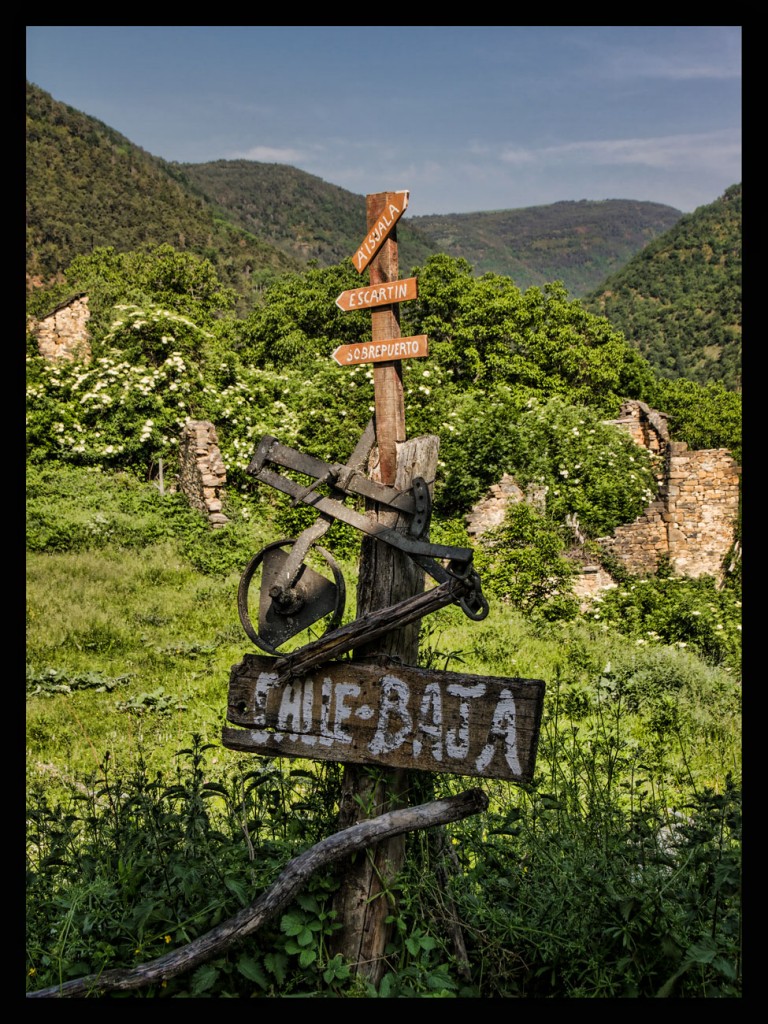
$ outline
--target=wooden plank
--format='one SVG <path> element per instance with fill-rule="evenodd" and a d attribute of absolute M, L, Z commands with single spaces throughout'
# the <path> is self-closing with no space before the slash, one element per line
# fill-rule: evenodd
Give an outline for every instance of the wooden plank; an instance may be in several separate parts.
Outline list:
<path fill-rule="evenodd" d="M 403 338 L 391 339 L 374 343 L 347 344 L 339 346 L 332 352 L 332 357 L 340 366 L 368 363 L 374 363 L 399 360 L 406 358 L 425 358 L 428 354 L 428 335 L 418 335 Z"/>
<path fill-rule="evenodd" d="M 417 278 L 413 277 L 355 289 L 344 291 L 336 298 L 336 305 L 343 311 L 381 306 L 418 298 L 418 287 Z"/>
<path fill-rule="evenodd" d="M 528 782 L 533 779 L 545 684 L 540 680 L 484 676 L 429 670 L 393 663 L 386 667 L 360 662 L 331 662 L 296 679 L 280 683 L 274 658 L 248 654 L 231 673 L 227 718 L 241 729 L 224 728 L 223 741 L 228 748 L 269 755 L 362 764 Z"/>
<path fill-rule="evenodd" d="M 352 258 L 356 269 L 362 273 L 375 256 L 408 206 L 409 193 L 406 189 L 401 191 L 372 194 L 366 197 L 369 205 L 371 201 L 377 203 L 377 215 L 374 219 L 368 218 L 368 233 L 355 254 Z"/>
<path fill-rule="evenodd" d="M 406 440 L 405 408 L 401 360 L 373 363 L 374 389 L 374 419 L 379 461 L 378 472 L 382 484 L 393 485 L 397 469 L 397 445 Z M 370 284 L 375 287 L 395 281 L 399 278 L 399 262 L 396 226 L 392 226 L 370 267 Z M 401 338 L 399 304 L 391 304 L 371 311 L 371 338 L 374 345 Z M 378 223 L 391 203 L 393 193 L 380 193 L 366 196 L 366 216 L 369 227 Z"/>

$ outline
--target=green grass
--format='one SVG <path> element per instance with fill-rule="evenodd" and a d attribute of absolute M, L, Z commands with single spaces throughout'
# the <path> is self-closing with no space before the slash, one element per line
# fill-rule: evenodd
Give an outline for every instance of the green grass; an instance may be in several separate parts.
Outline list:
<path fill-rule="evenodd" d="M 143 997 L 326 996 L 442 996 L 543 998 L 730 997 L 741 995 L 740 885 L 741 686 L 730 664 L 712 663 L 680 645 L 642 642 L 586 617 L 558 623 L 532 619 L 498 600 L 484 621 L 470 621 L 457 606 L 443 609 L 422 622 L 419 663 L 434 669 L 545 680 L 546 692 L 535 777 L 530 786 L 448 775 L 428 777 L 436 797 L 478 785 L 490 796 L 489 810 L 446 829 L 450 860 L 429 831 L 408 835 L 406 865 L 398 886 L 388 970 L 379 993 L 372 993 L 328 952 L 335 921 L 329 909 L 339 876 L 320 871 L 289 910 L 221 958 Z M 112 967 L 134 965 L 189 942 L 248 903 L 273 882 L 289 859 L 334 831 L 342 767 L 332 763 L 263 758 L 222 748 L 230 670 L 247 653 L 256 653 L 237 616 L 237 586 L 245 563 L 265 542 L 285 535 L 262 504 L 258 517 L 238 519 L 236 503 L 228 536 L 191 526 L 185 510 L 127 480 L 118 486 L 91 472 L 59 489 L 58 538 L 101 491 L 101 517 L 109 525 L 127 494 L 142 504 L 144 527 L 123 534 L 122 545 L 100 535 L 90 547 L 27 553 L 27 984 L 30 991 Z M 458 966 L 448 924 L 457 913 L 471 963 L 468 977 Z M 348 588 L 346 622 L 354 615 L 355 562 L 348 543 L 341 561 Z M 32 493 L 30 516 L 54 501 L 43 486 Z M 436 523 L 435 537 L 454 528 Z"/>

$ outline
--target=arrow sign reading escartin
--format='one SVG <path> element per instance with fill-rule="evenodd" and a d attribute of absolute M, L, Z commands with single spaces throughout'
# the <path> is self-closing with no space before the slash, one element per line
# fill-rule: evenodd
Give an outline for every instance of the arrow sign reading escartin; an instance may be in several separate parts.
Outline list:
<path fill-rule="evenodd" d="M 380 214 L 375 224 L 361 245 L 352 259 L 358 272 L 362 273 L 378 252 L 391 230 L 400 218 L 408 205 L 409 192 L 405 190 L 390 194 L 391 197 Z"/>
<path fill-rule="evenodd" d="M 410 278 L 402 280 L 387 282 L 342 292 L 336 299 L 336 304 L 342 311 L 386 305 L 417 298 L 418 293 L 417 278 Z"/>
<path fill-rule="evenodd" d="M 341 345 L 333 351 L 332 358 L 341 366 L 358 364 L 370 362 L 387 362 L 406 358 L 423 357 L 428 356 L 428 339 L 426 335 L 419 335 L 377 342 Z"/>

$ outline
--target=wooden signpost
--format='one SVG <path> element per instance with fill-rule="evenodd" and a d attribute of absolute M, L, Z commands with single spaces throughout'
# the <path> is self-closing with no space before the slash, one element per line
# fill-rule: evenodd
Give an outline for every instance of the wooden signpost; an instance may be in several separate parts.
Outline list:
<path fill-rule="evenodd" d="M 368 363 L 375 363 L 399 360 L 405 358 L 424 357 L 428 356 L 428 339 L 426 335 L 418 335 L 391 340 L 386 342 L 339 345 L 332 353 L 332 357 L 340 366 Z"/>
<path fill-rule="evenodd" d="M 414 781 L 439 772 L 523 782 L 533 779 L 545 684 L 540 680 L 489 677 L 418 668 L 420 619 L 429 612 L 456 601 L 470 618 L 483 619 L 489 610 L 471 563 L 472 550 L 429 544 L 428 530 L 439 443 L 438 437 L 406 438 L 401 359 L 428 355 L 428 336 L 400 337 L 399 304 L 418 296 L 417 279 L 399 280 L 396 225 L 408 204 L 408 191 L 376 193 L 366 197 L 367 234 L 352 260 L 359 273 L 369 268 L 369 285 L 341 293 L 335 302 L 343 310 L 371 308 L 371 341 L 337 347 L 331 357 L 341 366 L 373 363 L 374 418 L 347 465 L 323 463 L 265 436 L 247 471 L 318 510 L 318 520 L 295 541 L 275 543 L 294 547 L 273 565 L 275 544 L 253 558 L 241 581 L 237 602 L 247 634 L 263 649 L 279 656 L 246 655 L 231 673 L 224 746 L 266 755 L 337 761 L 345 764 L 338 821 L 340 830 L 408 803 Z M 391 889 L 405 857 L 402 833 L 380 843 L 346 865 L 334 908 L 343 926 L 330 945 L 376 986 L 385 971 L 384 951 L 391 932 Z M 296 633 L 288 624 L 314 622 L 322 611 L 316 596 L 326 591 L 329 608 L 344 591 L 320 578 L 315 589 L 307 586 L 301 559 L 336 517 L 362 530 L 355 621 L 286 656 L 271 646 Z M 264 563 L 259 635 L 247 615 L 247 592 L 253 572 Z M 276 465 L 312 476 L 306 487 L 274 471 Z M 344 507 L 343 498 L 365 495 L 366 516 Z M 424 592 L 425 571 L 438 581 L 439 586 Z M 284 631 L 269 625 L 285 616 Z M 351 660 L 331 660 L 352 650 Z M 318 491 L 322 485 L 331 489 L 327 498 Z"/>

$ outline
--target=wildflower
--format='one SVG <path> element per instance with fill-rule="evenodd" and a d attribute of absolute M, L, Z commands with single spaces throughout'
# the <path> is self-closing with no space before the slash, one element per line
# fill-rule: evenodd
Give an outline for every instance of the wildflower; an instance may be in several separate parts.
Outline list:
<path fill-rule="evenodd" d="M 171 936 L 167 933 L 164 937 L 165 944 L 169 944 L 171 941 Z"/>

